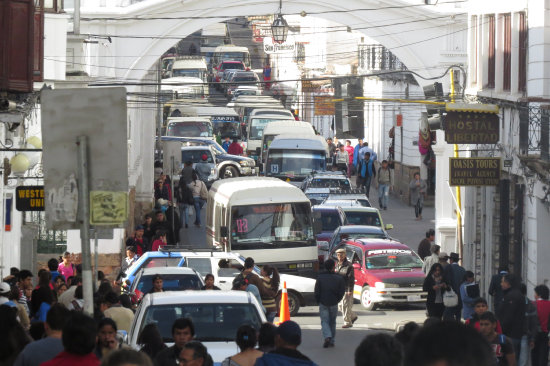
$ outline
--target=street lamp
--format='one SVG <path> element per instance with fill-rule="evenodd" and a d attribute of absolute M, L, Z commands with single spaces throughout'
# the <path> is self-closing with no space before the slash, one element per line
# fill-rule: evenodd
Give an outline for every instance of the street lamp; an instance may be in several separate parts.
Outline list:
<path fill-rule="evenodd" d="M 274 20 L 271 26 L 272 31 L 273 43 L 283 43 L 286 41 L 289 27 L 281 12 L 282 10 L 282 0 L 280 0 L 279 11 Z"/>

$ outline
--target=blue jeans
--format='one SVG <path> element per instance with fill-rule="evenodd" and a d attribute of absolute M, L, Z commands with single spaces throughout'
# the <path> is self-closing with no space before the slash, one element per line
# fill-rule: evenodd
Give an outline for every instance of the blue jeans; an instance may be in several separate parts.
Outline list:
<path fill-rule="evenodd" d="M 179 206 L 178 204 L 180 214 L 181 226 L 188 225 L 188 217 L 189 205 L 180 203 Z"/>
<path fill-rule="evenodd" d="M 389 192 L 389 185 L 387 184 L 380 184 L 378 194 L 379 192 L 379 204 L 380 208 L 387 208 Z"/>
<path fill-rule="evenodd" d="M 526 366 L 530 365 L 529 360 L 529 356 L 531 352 L 529 344 L 528 336 L 527 335 L 523 335 L 521 339 L 520 348 L 519 358 L 518 361 L 517 366 Z"/>
<path fill-rule="evenodd" d="M 338 310 L 338 305 L 328 306 L 322 305 L 324 304 L 319 304 L 319 310 L 321 321 L 322 333 L 324 339 L 331 338 L 331 342 L 333 345 L 336 333 L 336 321 Z"/>
<path fill-rule="evenodd" d="M 194 199 L 195 216 L 196 216 L 195 220 L 195 224 L 198 225 L 200 225 L 201 224 L 200 219 L 200 212 L 202 207 L 204 206 L 205 200 L 204 200 L 199 197 L 193 197 Z"/>

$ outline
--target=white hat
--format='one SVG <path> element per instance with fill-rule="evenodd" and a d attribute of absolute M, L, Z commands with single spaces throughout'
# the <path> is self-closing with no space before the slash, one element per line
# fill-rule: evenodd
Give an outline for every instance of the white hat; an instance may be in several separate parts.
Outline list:
<path fill-rule="evenodd" d="M 0 294 L 4 295 L 7 294 L 11 291 L 11 288 L 9 284 L 5 282 L 1 282 L 0 285 Z"/>

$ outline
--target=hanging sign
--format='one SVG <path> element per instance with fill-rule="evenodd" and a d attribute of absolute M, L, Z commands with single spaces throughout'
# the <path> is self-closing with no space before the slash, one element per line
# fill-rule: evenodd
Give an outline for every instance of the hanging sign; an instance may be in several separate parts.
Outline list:
<path fill-rule="evenodd" d="M 450 158 L 449 173 L 449 182 L 450 186 L 494 186 L 499 185 L 501 168 L 501 158 Z"/>
<path fill-rule="evenodd" d="M 44 211 L 45 207 L 44 202 L 44 186 L 20 186 L 16 188 L 16 209 L 19 211 Z"/>

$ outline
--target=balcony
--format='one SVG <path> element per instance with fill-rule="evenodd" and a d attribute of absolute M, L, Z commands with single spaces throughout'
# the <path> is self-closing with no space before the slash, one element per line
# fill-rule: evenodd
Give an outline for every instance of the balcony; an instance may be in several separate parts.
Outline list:
<path fill-rule="evenodd" d="M 545 176 L 550 169 L 550 153 L 549 149 L 550 143 L 550 105 L 534 103 L 520 105 L 520 132 L 519 136 L 520 144 L 520 151 L 519 155 L 521 160 L 525 162 L 531 169 Z"/>

